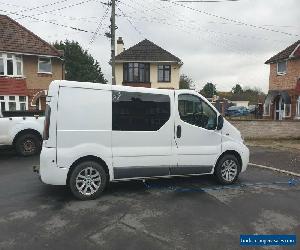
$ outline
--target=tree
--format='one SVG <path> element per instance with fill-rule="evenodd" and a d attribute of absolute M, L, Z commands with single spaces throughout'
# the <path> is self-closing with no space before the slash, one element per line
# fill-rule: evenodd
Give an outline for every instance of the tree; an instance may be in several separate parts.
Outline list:
<path fill-rule="evenodd" d="M 216 85 L 212 83 L 206 83 L 202 90 L 199 92 L 207 98 L 211 98 L 215 95 L 217 94 Z"/>
<path fill-rule="evenodd" d="M 241 96 L 244 100 L 249 100 L 250 104 L 256 104 L 263 99 L 264 99 L 265 95 L 262 91 L 261 89 L 254 87 L 255 88 L 246 87 L 243 92 Z"/>
<path fill-rule="evenodd" d="M 98 61 L 93 58 L 89 53 L 80 46 L 78 42 L 66 40 L 67 41 L 62 41 L 54 43 L 54 47 L 60 50 L 64 50 L 64 55 L 66 75 L 65 76 L 66 80 L 70 80 L 84 82 L 86 81 L 89 82 L 107 83 L 107 80 L 105 79 Z"/>
<path fill-rule="evenodd" d="M 243 90 L 240 84 L 236 84 L 232 89 L 231 93 L 232 92 L 234 94 L 239 94 L 243 93 Z"/>
<path fill-rule="evenodd" d="M 193 78 L 191 78 L 188 76 L 184 74 L 182 74 L 181 76 L 180 74 L 180 79 L 179 88 L 182 89 L 194 89 L 195 87 L 195 85 L 192 79 Z"/>

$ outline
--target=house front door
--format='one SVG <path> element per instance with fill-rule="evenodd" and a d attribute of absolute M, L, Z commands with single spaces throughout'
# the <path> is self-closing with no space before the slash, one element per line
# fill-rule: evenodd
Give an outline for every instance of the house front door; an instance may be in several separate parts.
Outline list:
<path fill-rule="evenodd" d="M 274 118 L 276 120 L 282 120 L 283 116 L 284 108 L 284 102 L 282 98 L 282 96 L 281 98 L 280 96 L 275 99 L 275 108 L 274 113 L 275 111 Z"/>

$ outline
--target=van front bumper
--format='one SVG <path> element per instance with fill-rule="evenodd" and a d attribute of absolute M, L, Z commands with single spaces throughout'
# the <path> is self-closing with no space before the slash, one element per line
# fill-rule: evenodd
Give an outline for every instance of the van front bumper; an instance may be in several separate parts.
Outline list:
<path fill-rule="evenodd" d="M 241 172 L 244 172 L 247 168 L 249 161 L 250 152 L 248 148 L 248 147 L 243 144 L 241 145 L 243 145 L 242 148 L 241 152 L 242 166 Z"/>

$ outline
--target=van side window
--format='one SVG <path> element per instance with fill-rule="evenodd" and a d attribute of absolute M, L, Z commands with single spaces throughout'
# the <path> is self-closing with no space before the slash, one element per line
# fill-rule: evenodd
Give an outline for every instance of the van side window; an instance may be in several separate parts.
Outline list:
<path fill-rule="evenodd" d="M 205 102 L 198 97 L 194 95 L 186 94 L 182 94 L 178 96 L 178 109 L 181 120 L 190 124 L 210 130 L 214 130 L 216 128 L 217 122 L 217 115 L 215 111 Z"/>
<path fill-rule="evenodd" d="M 170 99 L 168 95 L 133 92 L 117 91 L 113 91 L 112 96 L 112 129 L 119 131 L 157 131 L 169 120 L 170 116 Z"/>

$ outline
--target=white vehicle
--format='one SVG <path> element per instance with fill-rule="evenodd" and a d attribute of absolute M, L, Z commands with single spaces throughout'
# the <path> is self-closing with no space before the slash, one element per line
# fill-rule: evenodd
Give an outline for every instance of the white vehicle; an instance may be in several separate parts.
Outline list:
<path fill-rule="evenodd" d="M 113 181 L 152 177 L 166 177 L 182 175 L 193 175 L 214 174 L 219 182 L 223 184 L 230 184 L 236 181 L 240 172 L 245 171 L 249 160 L 249 149 L 244 145 L 239 131 L 223 118 L 215 108 L 202 96 L 195 91 L 187 90 L 169 90 L 115 86 L 93 83 L 83 83 L 63 81 L 53 81 L 49 88 L 47 102 L 44 138 L 39 167 L 35 167 L 34 171 L 39 172 L 42 180 L 45 184 L 60 185 L 68 185 L 75 196 L 82 200 L 93 199 L 99 196 L 109 182 Z"/>
<path fill-rule="evenodd" d="M 42 137 L 44 125 L 44 118 L 37 115 L 32 117 L 26 116 L 20 116 L 16 117 L 12 116 L 4 116 L 0 110 L 0 146 L 14 146 L 18 154 L 24 156 L 30 156 L 39 153 L 41 149 L 42 145 Z"/>

